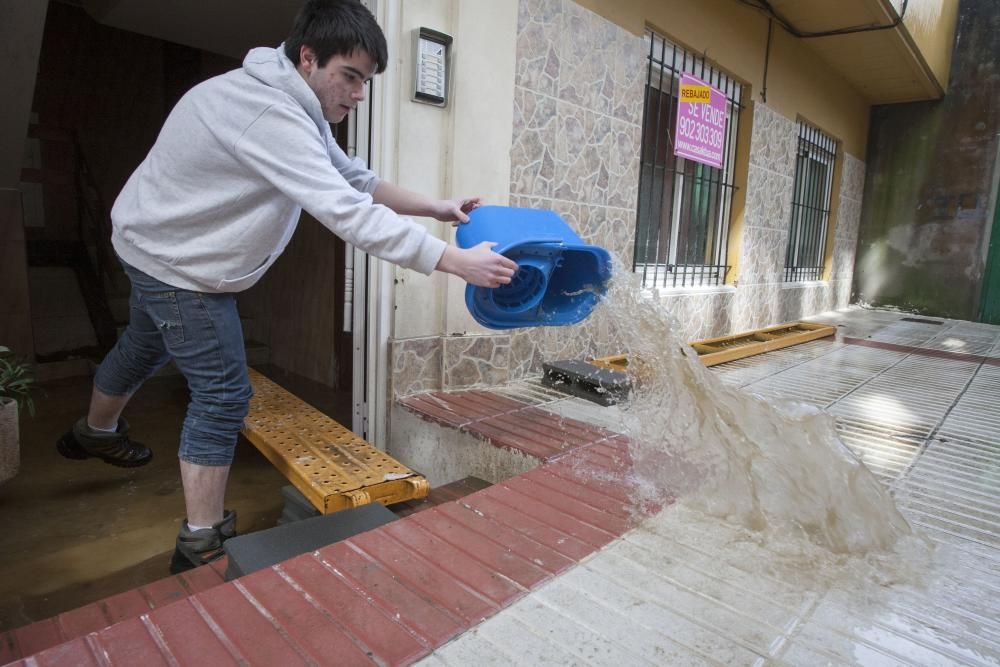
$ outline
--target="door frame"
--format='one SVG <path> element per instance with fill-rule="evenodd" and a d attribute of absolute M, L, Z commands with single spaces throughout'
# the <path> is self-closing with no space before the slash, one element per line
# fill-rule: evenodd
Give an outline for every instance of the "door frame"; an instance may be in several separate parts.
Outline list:
<path fill-rule="evenodd" d="M 984 243 L 986 250 L 985 269 L 983 275 L 977 321 L 1000 325 L 1000 203 L 994 198 L 994 212 L 993 221 Z M 998 173 L 998 181 L 1000 181 L 1000 173 Z"/>
<path fill-rule="evenodd" d="M 989 201 L 992 203 L 994 212 L 992 223 L 987 229 L 984 239 L 984 264 L 977 315 L 977 321 L 995 324 L 1000 324 L 1000 197 L 998 193 L 1000 189 L 1000 134 L 998 138 L 997 149 L 997 156 L 994 163 L 994 182 Z"/>
<path fill-rule="evenodd" d="M 388 441 L 388 389 L 391 366 L 389 343 L 393 321 L 393 268 L 390 263 L 379 260 L 356 248 L 348 246 L 353 253 L 353 337 L 352 430 L 380 449 L 386 449 Z M 369 94 L 355 115 L 357 144 L 356 151 L 380 177 L 390 182 L 396 181 L 396 124 L 385 119 L 392 119 L 398 106 L 399 70 L 391 53 L 399 31 L 401 9 L 399 0 L 363 0 L 381 25 L 389 43 L 390 55 L 386 70 L 371 83 Z"/>

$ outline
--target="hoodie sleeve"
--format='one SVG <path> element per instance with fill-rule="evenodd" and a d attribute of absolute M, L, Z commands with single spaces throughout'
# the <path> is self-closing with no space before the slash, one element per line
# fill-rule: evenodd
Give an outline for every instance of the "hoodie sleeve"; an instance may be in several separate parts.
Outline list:
<path fill-rule="evenodd" d="M 234 145 L 234 153 L 242 163 L 266 180 L 344 240 L 384 260 L 428 274 L 434 270 L 447 244 L 429 233 L 423 226 L 400 216 L 385 206 L 374 204 L 370 194 L 355 188 L 333 164 L 314 123 L 304 114 L 284 105 L 274 105 L 265 110 L 246 130 Z M 370 171 L 364 169 L 372 178 L 368 181 L 373 191 L 379 182 Z M 363 179 L 362 174 L 348 170 L 348 174 Z"/>
<path fill-rule="evenodd" d="M 329 133 L 326 139 L 333 166 L 344 178 L 349 184 L 358 190 L 369 194 L 373 194 L 380 181 L 376 174 L 370 170 L 361 158 L 349 158 Z"/>

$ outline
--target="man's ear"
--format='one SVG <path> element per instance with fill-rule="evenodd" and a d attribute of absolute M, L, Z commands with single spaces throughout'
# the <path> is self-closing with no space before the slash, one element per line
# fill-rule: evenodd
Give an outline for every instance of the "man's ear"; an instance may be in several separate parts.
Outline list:
<path fill-rule="evenodd" d="M 309 74 L 316 66 L 316 53 L 312 48 L 306 45 L 302 45 L 300 48 L 299 59 L 299 64 L 305 74 Z"/>

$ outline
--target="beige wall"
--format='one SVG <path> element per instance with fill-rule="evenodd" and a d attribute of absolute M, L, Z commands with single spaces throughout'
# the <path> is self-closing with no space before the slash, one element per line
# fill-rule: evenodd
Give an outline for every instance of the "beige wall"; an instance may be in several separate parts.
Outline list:
<path fill-rule="evenodd" d="M 868 105 L 799 44 L 775 31 L 766 105 L 752 89 L 741 122 L 742 129 L 730 248 L 739 260 L 734 284 L 708 288 L 651 288 L 651 295 L 663 303 L 681 323 L 686 341 L 768 326 L 844 306 L 848 303 L 865 166 L 856 155 L 864 155 Z M 584 240 L 609 249 L 627 265 L 631 265 L 639 173 L 646 60 L 642 36 L 647 18 L 637 10 L 638 0 L 601 3 L 602 14 L 587 7 L 596 0 L 517 0 L 514 96 L 504 104 L 505 84 L 494 79 L 506 73 L 501 49 L 477 71 L 479 78 L 500 89 L 488 111 L 488 131 L 500 147 L 509 141 L 510 205 L 555 210 Z M 596 317 L 572 327 L 543 327 L 499 332 L 451 328 L 458 319 L 448 320 L 448 307 L 460 308 L 459 293 L 446 296 L 443 337 L 430 328 L 416 335 L 406 333 L 438 295 L 412 289 L 412 281 L 398 290 L 396 330 L 391 347 L 393 396 L 438 389 L 497 385 L 540 372 L 542 361 L 613 354 L 606 324 Z M 788 241 L 799 115 L 846 143 L 834 214 L 831 264 L 826 281 L 786 284 L 783 279 L 784 256 Z M 666 0 L 655 25 L 676 41 L 708 53 L 724 69 L 758 86 L 761 81 L 767 23 L 732 0 L 707 0 L 696 5 Z M 481 141 L 469 127 L 460 132 L 454 128 L 453 146 Z M 698 14 L 699 19 L 667 21 L 670 10 Z M 405 136 L 400 136 L 400 162 L 406 161 Z M 514 109 L 513 124 L 502 116 L 511 105 Z M 466 173 L 453 164 L 441 169 L 455 174 Z M 455 8 L 478 5 L 474 0 L 461 0 Z M 482 159 L 499 160 L 509 156 L 489 153 Z M 402 312 L 414 313 L 411 321 L 401 322 Z M 401 134 L 407 105 L 402 102 Z M 625 28 L 604 13 L 631 27 Z"/>
<path fill-rule="evenodd" d="M 910 0 L 904 20 L 904 24 L 931 71 L 943 90 L 947 92 L 958 13 L 958 0 Z M 900 4 L 897 0 L 893 4 Z"/>
<path fill-rule="evenodd" d="M 690 0 L 579 0 L 578 4 L 588 8 L 640 36 L 648 25 L 684 46 L 707 55 L 708 59 L 750 85 L 754 100 L 758 102 L 763 85 L 767 20 L 763 15 L 733 0 L 700 0 L 694 12 Z M 867 140 L 869 106 L 867 101 L 804 44 L 781 29 L 775 27 L 767 80 L 767 105 L 784 116 L 793 119 L 800 115 L 841 141 L 846 152 L 863 159 Z"/>
<path fill-rule="evenodd" d="M 517 14 L 517 2 L 470 2 L 466 0 L 428 0 L 401 3 L 400 32 L 388 36 L 393 66 L 399 66 L 398 110 L 386 122 L 398 124 L 396 183 L 418 192 L 441 198 L 481 196 L 485 203 L 507 205 L 509 193 L 510 151 Z M 427 277 L 413 271 L 395 269 L 394 338 L 403 338 L 482 330 L 469 315 L 464 305 L 464 281 L 438 274 Z M 424 26 L 453 36 L 449 102 L 444 108 L 413 102 L 413 30 Z M 423 220 L 436 235 L 454 242 L 454 231 L 450 224 Z"/>

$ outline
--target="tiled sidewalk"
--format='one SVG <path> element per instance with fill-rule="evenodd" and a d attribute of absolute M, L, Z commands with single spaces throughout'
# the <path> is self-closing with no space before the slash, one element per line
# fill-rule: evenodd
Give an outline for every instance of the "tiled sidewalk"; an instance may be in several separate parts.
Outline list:
<path fill-rule="evenodd" d="M 1000 327 L 964 322 L 907 322 L 902 314 L 858 309 L 821 318 L 842 328 L 836 340 L 821 340 L 713 368 L 722 381 L 771 398 L 801 400 L 836 414 L 842 438 L 890 488 L 908 521 L 939 546 L 934 552 L 912 551 L 891 558 L 886 574 L 858 563 L 854 573 L 848 568 L 786 566 L 789 559 L 727 524 L 670 506 L 573 569 L 432 654 L 422 665 L 586 664 L 591 665 L 767 664 L 782 665 L 854 664 L 871 665 L 1000 665 L 1000 562 L 1000 409 Z"/>

